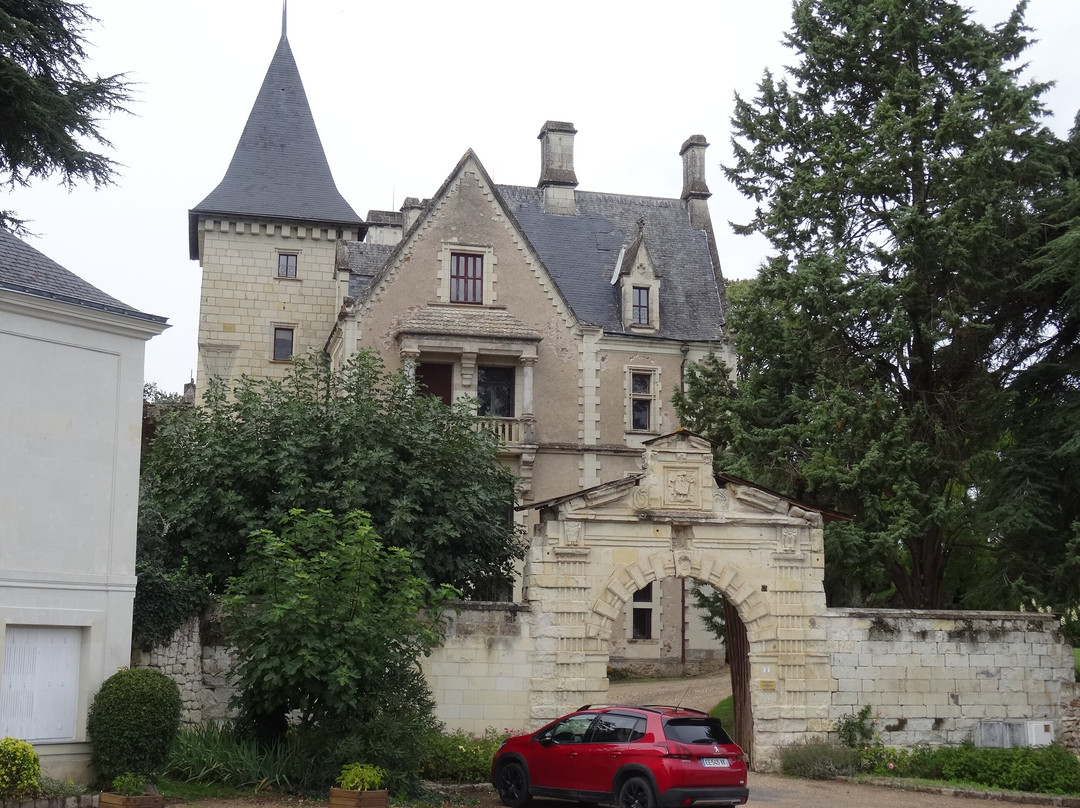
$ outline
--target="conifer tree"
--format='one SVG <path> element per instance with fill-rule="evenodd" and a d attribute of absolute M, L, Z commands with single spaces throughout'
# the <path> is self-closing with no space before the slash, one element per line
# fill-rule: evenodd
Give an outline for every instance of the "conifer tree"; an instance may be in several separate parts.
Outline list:
<path fill-rule="evenodd" d="M 765 234 L 775 251 L 754 280 L 730 296 L 739 363 L 733 382 L 716 362 L 693 372 L 681 404 L 684 420 L 718 444 L 720 467 L 856 518 L 827 529 L 827 593 L 833 603 L 888 599 L 910 607 L 935 608 L 950 605 L 985 559 L 978 487 L 993 466 L 1016 375 L 1046 349 L 1035 336 L 1039 305 L 1025 289 L 1036 272 L 1033 258 L 1052 235 L 1044 226 L 1045 201 L 1060 194 L 1064 175 L 1061 144 L 1042 123 L 1044 84 L 1021 81 L 1019 60 L 1028 44 L 1023 2 L 1003 24 L 987 30 L 952 0 L 799 0 L 786 41 L 796 58 L 784 79 L 765 73 L 753 100 L 737 97 L 733 118 L 735 162 L 724 170 L 740 192 L 759 203 L 752 220 L 736 230 Z"/>

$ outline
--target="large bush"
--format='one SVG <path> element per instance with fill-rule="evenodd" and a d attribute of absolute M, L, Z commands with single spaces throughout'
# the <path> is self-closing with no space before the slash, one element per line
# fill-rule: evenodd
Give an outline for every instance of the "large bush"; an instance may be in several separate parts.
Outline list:
<path fill-rule="evenodd" d="M 28 742 L 10 737 L 0 738 L 0 800 L 33 795 L 39 791 L 40 771 L 40 764 L 38 756 L 32 745 Z"/>
<path fill-rule="evenodd" d="M 99 780 L 110 783 L 117 776 L 128 772 L 150 778 L 156 777 L 162 770 L 171 745 L 179 731 L 182 702 L 177 684 L 160 672 L 146 669 L 122 670 L 105 680 L 90 706 L 87 728 L 92 747 L 92 761 L 97 768 Z"/>

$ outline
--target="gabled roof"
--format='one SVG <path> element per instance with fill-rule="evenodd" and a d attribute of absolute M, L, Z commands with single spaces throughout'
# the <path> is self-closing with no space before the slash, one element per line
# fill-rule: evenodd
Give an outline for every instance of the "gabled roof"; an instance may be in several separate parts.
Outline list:
<path fill-rule="evenodd" d="M 534 248 L 581 323 L 601 327 L 608 333 L 627 333 L 619 309 L 619 290 L 611 282 L 621 250 L 634 244 L 639 236 L 644 240 L 657 274 L 661 276 L 660 329 L 653 337 L 677 340 L 716 341 L 722 339 L 724 319 L 721 300 L 706 233 L 691 228 L 687 204 L 684 200 L 575 191 L 576 215 L 545 214 L 542 189 L 499 184 L 497 190 Z"/>
<path fill-rule="evenodd" d="M 162 324 L 166 323 L 166 318 L 141 312 L 98 289 L 10 233 L 0 229 L 0 289 L 12 291 L 36 297 L 60 301 L 66 303 Z"/>
<path fill-rule="evenodd" d="M 283 30 L 280 40 L 224 178 L 210 194 L 189 212 L 189 235 L 191 258 L 198 258 L 197 227 L 199 216 L 222 215 L 357 226 L 364 223 L 338 191 L 329 167 L 291 48 Z"/>

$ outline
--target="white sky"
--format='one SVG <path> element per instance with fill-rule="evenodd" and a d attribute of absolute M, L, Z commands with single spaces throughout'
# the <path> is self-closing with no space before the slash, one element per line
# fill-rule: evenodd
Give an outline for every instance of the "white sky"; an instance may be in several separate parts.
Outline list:
<path fill-rule="evenodd" d="M 413 0 L 409 2 L 294 0 L 289 7 L 288 35 L 338 188 L 361 217 L 371 209 L 397 209 L 405 196 L 428 197 L 434 193 L 466 149 L 472 146 L 496 182 L 533 186 L 539 177 L 539 130 L 546 119 L 571 121 L 576 125 L 575 168 L 582 190 L 676 197 L 681 193 L 680 145 L 691 134 L 706 135 L 711 210 L 726 278 L 750 277 L 768 250 L 762 239 L 733 236 L 726 222 L 745 220 L 750 206 L 725 182 L 719 164 L 730 161 L 729 124 L 734 91 L 750 97 L 766 66 L 778 72 L 791 56 L 779 43 L 790 24 L 790 0 L 668 0 Z M 147 345 L 146 380 L 177 392 L 195 369 L 200 270 L 188 257 L 187 213 L 221 181 L 280 36 L 281 0 L 188 0 L 182 4 L 143 0 L 84 0 L 101 23 L 89 32 L 92 74 L 127 73 L 138 85 L 132 116 L 114 116 L 101 126 L 123 168 L 116 186 L 98 191 L 80 187 L 69 194 L 51 182 L 0 194 L 0 206 L 31 220 L 31 245 L 96 286 L 139 310 L 168 317 L 172 327 Z M 1028 52 L 1028 77 L 1058 83 L 1043 99 L 1054 114 L 1050 127 L 1064 136 L 1080 106 L 1080 77 L 1074 53 L 1080 38 L 1080 1 L 1031 0 L 1026 18 L 1038 41 Z M 973 0 L 976 18 L 988 26 L 1007 18 L 1011 0 Z"/>

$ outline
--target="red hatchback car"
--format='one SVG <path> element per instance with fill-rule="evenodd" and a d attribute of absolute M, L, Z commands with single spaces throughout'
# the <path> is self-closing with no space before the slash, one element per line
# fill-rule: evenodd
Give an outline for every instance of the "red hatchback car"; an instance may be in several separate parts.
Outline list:
<path fill-rule="evenodd" d="M 490 776 L 504 806 L 519 808 L 537 796 L 613 805 L 619 808 L 678 808 L 693 806 L 729 806 L 745 804 L 748 798 L 747 771 L 743 750 L 732 741 L 718 720 L 698 710 L 665 706 L 586 706 L 530 734 L 507 738 L 494 755 Z"/>

